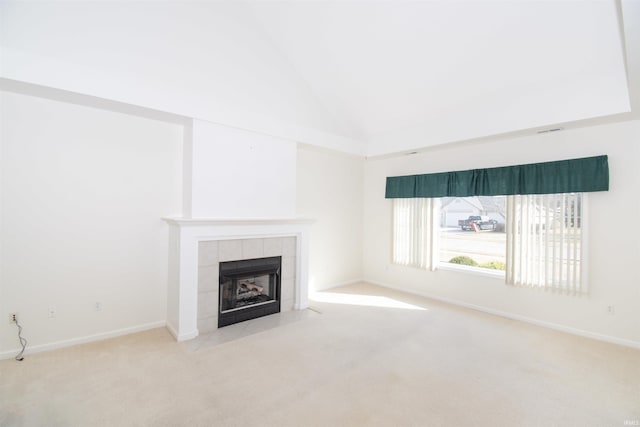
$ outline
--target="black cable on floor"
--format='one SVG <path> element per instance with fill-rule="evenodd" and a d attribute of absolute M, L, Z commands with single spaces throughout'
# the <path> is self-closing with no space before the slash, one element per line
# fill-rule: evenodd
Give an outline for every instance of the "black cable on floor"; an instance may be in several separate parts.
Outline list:
<path fill-rule="evenodd" d="M 24 360 L 23 354 L 25 350 L 27 344 L 27 340 L 21 336 L 22 328 L 16 318 L 15 323 L 18 328 L 18 337 L 22 346 L 22 350 L 20 351 L 18 355 L 15 356 L 15 360 L 20 361 Z"/>

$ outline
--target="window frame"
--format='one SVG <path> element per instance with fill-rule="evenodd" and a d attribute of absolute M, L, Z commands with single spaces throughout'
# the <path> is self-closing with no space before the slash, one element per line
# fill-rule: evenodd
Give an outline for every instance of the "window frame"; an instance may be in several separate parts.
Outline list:
<path fill-rule="evenodd" d="M 500 270 L 485 268 L 477 266 L 470 266 L 459 264 L 455 264 L 440 260 L 439 251 L 434 256 L 438 258 L 434 262 L 435 267 L 443 270 L 464 272 L 462 273 L 472 274 L 485 277 L 497 278 L 505 280 L 506 276 L 506 270 Z M 438 243 L 438 250 L 440 243 L 442 226 L 439 225 L 435 238 Z M 439 197 L 440 216 L 442 213 L 442 200 L 446 197 Z M 473 196 L 466 196 L 460 198 L 475 197 Z M 506 257 L 506 242 L 505 244 L 505 259 Z"/>
<path fill-rule="evenodd" d="M 430 266 L 426 268 L 418 266 L 401 264 L 394 262 L 393 255 L 394 247 L 396 240 L 393 234 L 394 224 L 392 223 L 392 248 L 391 264 L 403 267 L 409 267 L 421 269 L 427 271 L 443 270 L 456 272 L 489 278 L 500 279 L 507 285 L 507 277 L 506 271 L 454 264 L 446 262 L 440 260 L 439 252 L 441 228 L 439 221 L 431 221 L 432 226 L 437 225 L 431 230 L 431 249 L 432 247 Z M 588 192 L 581 192 L 581 203 L 580 226 L 581 230 L 580 253 L 580 270 L 581 274 L 578 291 L 572 293 L 581 294 L 587 294 L 589 290 L 588 270 L 587 266 L 588 256 L 588 225 L 589 221 L 588 214 Z M 522 284 L 508 284 L 510 286 L 552 291 L 562 293 L 566 290 L 559 284 L 553 284 L 550 286 Z M 436 202 L 431 204 L 432 213 L 432 217 L 440 218 L 441 197 L 433 198 Z M 507 268 L 509 268 L 509 259 L 506 259 Z M 505 233 L 508 233 L 508 227 L 505 227 Z M 505 245 L 505 256 L 508 251 Z M 509 221 L 508 215 L 504 220 Z M 392 221 L 396 221 L 395 220 L 392 213 Z"/>

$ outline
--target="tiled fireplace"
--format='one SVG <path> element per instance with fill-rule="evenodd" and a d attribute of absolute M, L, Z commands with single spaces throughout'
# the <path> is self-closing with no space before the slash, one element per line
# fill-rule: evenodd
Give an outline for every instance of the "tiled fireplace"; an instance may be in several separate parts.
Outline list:
<path fill-rule="evenodd" d="M 220 308 L 220 263 L 264 259 L 275 257 L 281 260 L 278 300 L 279 311 L 307 308 L 309 234 L 311 221 L 300 219 L 272 220 L 227 220 L 175 219 L 167 218 L 170 228 L 170 260 L 167 326 L 178 341 L 195 338 L 198 334 L 216 330 L 221 320 L 220 312 L 233 312 L 227 307 Z M 263 283 L 247 283 L 243 284 L 264 293 Z M 223 325 L 229 323 L 222 318 Z M 243 261 L 238 265 L 246 265 Z"/>
<path fill-rule="evenodd" d="M 288 311 L 294 308 L 296 269 L 296 252 L 297 238 L 293 236 L 286 237 L 275 237 L 234 240 L 215 240 L 199 242 L 198 273 L 198 308 L 197 325 L 200 333 L 212 331 L 219 327 L 221 311 L 231 313 L 242 308 L 220 306 L 220 263 L 242 262 L 246 260 L 257 260 L 270 259 L 270 257 L 280 257 L 281 261 L 279 277 L 280 281 L 280 288 L 277 297 L 279 311 Z"/>

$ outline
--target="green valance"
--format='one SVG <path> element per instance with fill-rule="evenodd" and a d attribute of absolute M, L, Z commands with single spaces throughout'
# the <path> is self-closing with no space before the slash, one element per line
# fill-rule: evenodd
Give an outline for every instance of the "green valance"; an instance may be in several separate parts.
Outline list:
<path fill-rule="evenodd" d="M 417 175 L 387 177 L 385 198 L 415 198 L 484 196 L 526 194 L 545 194 L 605 191 L 609 189 L 608 155 L 593 157 L 511 166 Z"/>

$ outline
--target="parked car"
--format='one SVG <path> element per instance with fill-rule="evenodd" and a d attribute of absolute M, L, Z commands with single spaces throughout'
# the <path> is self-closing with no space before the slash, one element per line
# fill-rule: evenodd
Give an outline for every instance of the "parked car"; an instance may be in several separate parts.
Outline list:
<path fill-rule="evenodd" d="M 473 231 L 477 232 L 483 230 L 495 230 L 499 221 L 492 219 L 487 216 L 470 216 L 466 219 L 457 221 L 459 225 L 463 231 Z"/>

